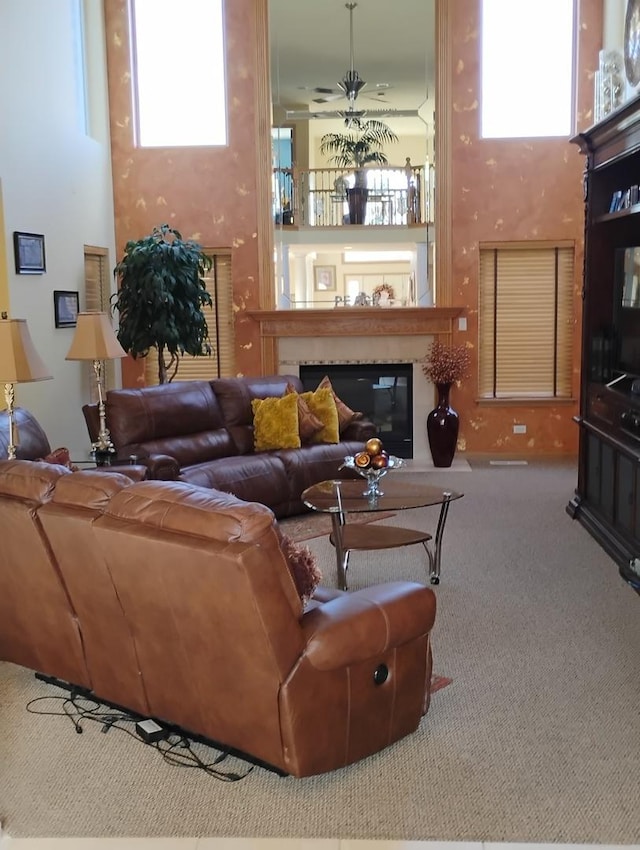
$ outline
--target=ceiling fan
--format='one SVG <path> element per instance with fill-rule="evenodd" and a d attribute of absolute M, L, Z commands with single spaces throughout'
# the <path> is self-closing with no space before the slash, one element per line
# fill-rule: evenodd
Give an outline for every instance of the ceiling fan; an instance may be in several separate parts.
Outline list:
<path fill-rule="evenodd" d="M 360 91 L 366 84 L 354 67 L 353 10 L 358 6 L 357 2 L 346 2 L 345 7 L 349 10 L 350 18 L 350 67 L 341 80 L 337 82 L 337 89 L 323 86 L 311 87 L 299 87 L 303 90 L 310 91 L 317 96 L 312 98 L 313 103 L 321 104 L 339 100 L 346 96 L 351 109 L 353 107 Z"/>
<path fill-rule="evenodd" d="M 350 22 L 350 67 L 343 77 L 337 84 L 347 98 L 350 108 L 353 108 L 359 93 L 366 85 L 366 81 L 362 80 L 359 74 L 354 67 L 354 50 L 353 27 L 353 11 L 357 6 L 357 2 L 346 2 L 345 7 L 349 10 Z"/>
<path fill-rule="evenodd" d="M 364 119 L 392 117 L 418 117 L 418 109 L 395 109 L 391 107 L 384 109 L 355 109 L 355 103 L 360 92 L 367 84 L 355 69 L 354 62 L 353 10 L 358 6 L 357 2 L 346 2 L 345 7 L 349 10 L 350 20 L 350 68 L 337 84 L 339 91 L 332 88 L 319 86 L 311 89 L 303 87 L 306 91 L 311 91 L 318 96 L 311 99 L 312 103 L 323 104 L 342 99 L 346 96 L 348 103 L 347 109 L 313 111 L 309 110 L 286 110 L 286 120 L 327 119 L 343 118 L 346 127 L 357 129 Z M 368 99 L 382 105 L 387 92 L 391 87 L 384 83 L 378 83 L 375 95 L 370 95 Z"/>

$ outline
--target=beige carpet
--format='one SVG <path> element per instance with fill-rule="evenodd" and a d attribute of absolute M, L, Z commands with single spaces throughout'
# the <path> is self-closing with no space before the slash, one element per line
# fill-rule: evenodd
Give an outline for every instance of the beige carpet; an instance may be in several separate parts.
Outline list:
<path fill-rule="evenodd" d="M 25 712 L 26 701 L 49 690 L 21 668 L 0 664 L 0 820 L 12 836 L 260 836 L 625 844 L 639 841 L 640 825 L 640 598 L 622 582 L 614 564 L 564 509 L 577 481 L 573 464 L 496 467 L 474 464 L 466 475 L 443 471 L 428 474 L 432 481 L 466 492 L 451 508 L 444 546 L 442 582 L 437 588 L 438 612 L 433 638 L 436 672 L 454 681 L 434 694 L 431 709 L 416 733 L 374 757 L 329 775 L 303 780 L 279 777 L 258 768 L 242 781 L 231 785 L 163 762 L 154 751 L 114 730 L 105 735 L 95 726 L 78 736 L 64 717 L 36 717 Z M 384 553 L 353 553 L 349 578 L 353 588 L 392 577 L 425 580 L 420 546 Z M 404 512 L 385 522 L 436 525 L 436 509 Z M 324 536 L 307 543 L 325 563 L 328 582 L 332 581 L 333 550 Z"/>
<path fill-rule="evenodd" d="M 308 541 L 314 538 L 331 534 L 332 524 L 331 517 L 327 514 L 311 512 L 300 516 L 283 519 L 279 523 L 283 532 L 298 542 Z M 353 513 L 349 515 L 349 524 L 367 524 L 391 518 L 396 515 L 392 512 L 381 511 L 373 513 Z"/>

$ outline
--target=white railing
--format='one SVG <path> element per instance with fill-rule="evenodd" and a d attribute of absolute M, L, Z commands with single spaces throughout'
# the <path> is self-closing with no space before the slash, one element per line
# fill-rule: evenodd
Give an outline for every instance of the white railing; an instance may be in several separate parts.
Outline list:
<path fill-rule="evenodd" d="M 273 171 L 273 212 L 275 225 L 289 225 L 331 227 L 354 224 L 373 225 L 394 225 L 405 226 L 430 222 L 429 186 L 425 184 L 425 169 L 421 167 L 402 168 L 390 167 L 365 169 L 366 208 L 361 215 L 355 205 L 359 191 L 356 187 L 356 171 L 331 168 L 305 170 L 278 168 Z"/>

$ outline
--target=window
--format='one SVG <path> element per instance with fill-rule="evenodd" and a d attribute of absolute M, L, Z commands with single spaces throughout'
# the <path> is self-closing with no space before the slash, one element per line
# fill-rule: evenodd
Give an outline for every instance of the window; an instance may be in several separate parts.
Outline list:
<path fill-rule="evenodd" d="M 360 250 L 350 249 L 344 251 L 343 258 L 343 263 L 361 263 L 384 262 L 412 262 L 416 252 L 408 250 Z"/>
<path fill-rule="evenodd" d="M 484 246 L 480 252 L 479 310 L 479 395 L 485 398 L 567 398 L 571 397 L 573 313 L 574 246 L 565 244 L 561 245 Z"/>
<path fill-rule="evenodd" d="M 205 253 L 214 257 L 214 264 L 205 278 L 206 287 L 212 298 L 212 306 L 203 308 L 207 323 L 210 343 L 212 350 L 211 356 L 181 356 L 175 380 L 209 380 L 219 377 L 231 377 L 235 375 L 235 349 L 233 295 L 231 268 L 231 254 L 205 248 Z M 145 385 L 154 385 L 158 383 L 157 351 L 153 349 L 145 361 Z"/>
<path fill-rule="evenodd" d="M 574 46 L 574 0 L 538 0 L 534 3 L 517 0 L 482 0 L 482 37 L 481 41 L 482 83 L 481 136 L 487 138 L 570 136 L 572 129 Z"/>
<path fill-rule="evenodd" d="M 137 143 L 144 147 L 175 146 L 227 145 L 227 117 L 222 0 L 180 0 L 179 9 L 173 0 L 131 0 L 132 61 L 136 115 Z"/>

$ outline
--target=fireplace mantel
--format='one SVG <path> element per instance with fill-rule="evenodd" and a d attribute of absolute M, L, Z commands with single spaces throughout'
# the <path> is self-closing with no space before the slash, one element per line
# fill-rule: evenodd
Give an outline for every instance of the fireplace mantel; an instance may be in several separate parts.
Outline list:
<path fill-rule="evenodd" d="M 387 308 L 372 307 L 339 307 L 332 309 L 314 309 L 246 311 L 242 316 L 259 323 L 262 352 L 262 365 L 264 374 L 273 374 L 278 372 L 278 339 L 285 337 L 343 337 L 364 336 L 368 337 L 421 335 L 430 336 L 451 335 L 454 319 L 462 313 L 465 308 L 457 307 Z"/>

